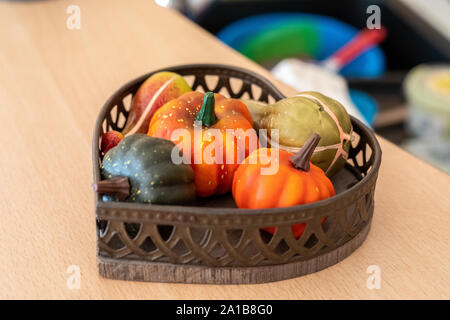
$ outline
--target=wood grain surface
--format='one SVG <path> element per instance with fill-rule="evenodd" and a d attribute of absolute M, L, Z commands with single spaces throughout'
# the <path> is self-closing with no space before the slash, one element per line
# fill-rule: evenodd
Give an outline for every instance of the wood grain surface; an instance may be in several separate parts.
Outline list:
<path fill-rule="evenodd" d="M 375 209 L 371 232 L 361 247 L 350 257 L 330 268 L 301 278 L 260 285 L 193 285 L 131 282 L 103 279 L 98 274 L 95 247 L 94 201 L 90 185 L 92 181 L 91 140 L 94 123 L 99 110 L 111 93 L 127 81 L 154 69 L 171 65 L 191 63 L 223 63 L 251 69 L 273 80 L 267 72 L 229 48 L 179 14 L 155 5 L 149 0 L 133 0 L 0 2 L 0 117 L 1 121 L 0 192 L 0 298 L 68 298 L 207 299 L 249 299 L 366 298 L 370 299 L 391 298 L 450 298 L 450 177 L 381 138 L 383 159 L 375 196 Z M 81 8 L 81 29 L 72 31 L 66 27 L 67 7 L 73 4 Z M 380 266 L 381 274 L 381 289 L 366 288 L 367 268 L 372 265 Z M 80 266 L 81 284 L 79 289 L 69 289 L 67 268 L 72 265 Z M 286 95 L 294 94 L 294 90 L 274 81 Z"/>

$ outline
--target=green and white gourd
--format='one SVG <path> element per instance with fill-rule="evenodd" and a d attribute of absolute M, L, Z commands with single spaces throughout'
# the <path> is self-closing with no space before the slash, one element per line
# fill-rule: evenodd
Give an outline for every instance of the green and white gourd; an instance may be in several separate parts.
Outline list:
<path fill-rule="evenodd" d="M 351 143 L 352 131 L 352 126 L 350 118 L 343 105 L 337 101 L 318 92 L 301 92 L 295 96 L 283 99 L 273 104 L 268 105 L 250 100 L 243 100 L 252 115 L 255 129 L 266 129 L 267 134 L 264 134 L 264 130 L 259 132 L 259 136 L 262 143 L 267 143 L 268 146 L 282 149 L 295 154 L 313 133 L 319 133 L 321 139 L 310 161 L 322 169 L 329 176 L 336 174 L 346 163 Z"/>

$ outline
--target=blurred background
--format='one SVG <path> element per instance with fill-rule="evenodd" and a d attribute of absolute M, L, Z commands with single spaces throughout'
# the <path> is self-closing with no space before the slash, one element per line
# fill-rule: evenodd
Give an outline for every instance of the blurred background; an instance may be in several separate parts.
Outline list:
<path fill-rule="evenodd" d="M 271 71 L 278 78 L 299 90 L 318 90 L 343 102 L 350 112 L 372 127 L 377 133 L 415 155 L 450 174 L 450 1 L 446 0 L 378 0 L 195 0 L 153 0 L 159 5 L 176 9 L 213 34 L 225 43 Z"/>

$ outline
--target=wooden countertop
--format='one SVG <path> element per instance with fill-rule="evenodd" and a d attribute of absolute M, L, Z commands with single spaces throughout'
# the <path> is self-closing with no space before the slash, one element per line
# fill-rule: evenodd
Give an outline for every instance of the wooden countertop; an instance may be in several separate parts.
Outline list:
<path fill-rule="evenodd" d="M 0 236 L 0 298 L 115 298 L 177 299 L 182 298 L 243 299 L 378 298 L 450 298 L 450 176 L 417 159 L 382 138 L 383 160 L 376 191 L 374 220 L 367 240 L 355 253 L 341 263 L 320 272 L 296 279 L 260 285 L 194 285 L 126 282 L 103 279 L 98 276 L 95 247 L 94 198 L 90 186 L 92 180 L 91 137 L 97 113 L 107 98 L 123 83 L 151 70 L 171 65 L 191 63 L 223 63 L 249 68 L 273 80 L 266 71 L 229 48 L 179 14 L 156 6 L 151 0 L 69 1 L 0 2 L 0 118 L 2 122 L 0 169 Z M 66 27 L 67 7 L 71 4 L 79 5 L 81 12 L 81 30 L 70 30 Z M 81 272 L 81 286 L 79 290 L 69 290 L 66 284 L 69 275 L 66 269 L 71 265 L 79 265 Z M 370 290 L 366 287 L 369 265 L 378 265 L 381 271 L 381 288 Z M 280 83 L 279 87 L 287 96 L 295 92 Z"/>

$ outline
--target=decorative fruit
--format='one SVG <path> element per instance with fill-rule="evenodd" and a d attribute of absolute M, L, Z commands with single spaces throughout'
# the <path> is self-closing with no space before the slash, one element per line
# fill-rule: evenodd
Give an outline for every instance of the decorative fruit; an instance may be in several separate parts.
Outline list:
<path fill-rule="evenodd" d="M 267 144 L 293 153 L 297 152 L 313 132 L 318 132 L 322 138 L 311 159 L 312 163 L 324 170 L 328 176 L 334 175 L 345 165 L 350 147 L 351 141 L 352 127 L 350 118 L 344 107 L 338 101 L 316 92 L 302 92 L 293 97 L 283 99 L 271 105 L 264 105 L 259 102 L 244 100 L 255 122 L 254 126 L 258 129 L 267 129 L 267 137 L 259 135 L 261 140 L 267 139 Z M 271 138 L 274 129 L 278 129 L 279 139 L 278 143 Z"/>
<path fill-rule="evenodd" d="M 177 148 L 174 143 L 168 140 L 152 137 L 142 134 L 133 134 L 125 138 L 105 155 L 101 167 L 103 180 L 94 185 L 94 190 L 101 194 L 109 196 L 114 200 L 160 204 L 180 204 L 193 202 L 195 196 L 194 174 L 191 167 L 184 164 L 174 164 L 171 159 L 172 148 Z"/>
<path fill-rule="evenodd" d="M 164 72 L 156 73 L 149 77 L 140 87 L 132 99 L 130 110 L 125 127 L 122 132 L 122 137 L 137 133 L 147 133 L 149 122 L 156 110 L 167 102 L 178 97 L 183 94 L 192 90 L 189 85 L 182 76 L 172 72 Z M 120 140 L 117 140 L 117 135 L 113 135 L 108 132 L 102 136 L 102 144 L 111 148 L 117 145 Z M 107 150 L 102 149 L 103 154 L 106 154 Z"/>
<path fill-rule="evenodd" d="M 220 94 L 193 92 L 189 92 L 167 103 L 157 111 L 150 122 L 148 135 L 173 140 L 181 149 L 194 170 L 197 195 L 204 197 L 214 194 L 222 194 L 230 191 L 234 172 L 239 162 L 244 160 L 250 152 L 258 147 L 258 141 L 256 133 L 253 129 L 251 116 L 245 104 L 238 100 L 226 98 Z M 183 129 L 184 135 L 177 134 Z"/>
<path fill-rule="evenodd" d="M 259 130 L 260 126 L 261 120 L 265 115 L 264 111 L 267 111 L 267 104 L 263 102 L 258 101 L 249 99 L 241 99 L 242 102 L 246 105 L 248 109 L 251 114 L 253 122 L 253 126 L 255 130 Z"/>
<path fill-rule="evenodd" d="M 264 208 L 286 207 L 310 203 L 331 197 L 335 194 L 334 188 L 331 182 L 320 168 L 309 162 L 311 157 L 320 139 L 319 134 L 314 134 L 305 143 L 303 147 L 295 155 L 283 150 L 279 150 L 279 157 L 272 157 L 273 148 L 261 148 L 251 153 L 249 157 L 242 163 L 236 171 L 233 181 L 232 191 L 234 200 L 239 208 L 247 208 L 251 209 Z M 265 175 L 261 174 L 261 169 L 272 165 L 271 161 L 278 161 L 278 171 L 272 175 Z M 292 225 L 292 231 L 295 238 L 300 237 L 306 227 L 305 223 Z M 264 229 L 273 234 L 275 231 L 275 227 Z"/>
<path fill-rule="evenodd" d="M 105 154 L 112 148 L 119 144 L 119 142 L 123 139 L 123 135 L 120 132 L 112 130 L 103 134 L 101 141 L 101 149 L 103 153 L 104 154 Z"/>
<path fill-rule="evenodd" d="M 156 110 L 157 110 L 167 102 L 178 97 L 187 92 L 192 91 L 189 85 L 182 76 L 172 72 L 159 72 L 149 77 L 140 87 L 133 98 L 129 114 L 126 125 L 122 132 L 124 136 L 130 135 L 136 133 L 146 133 L 151 119 Z"/>

